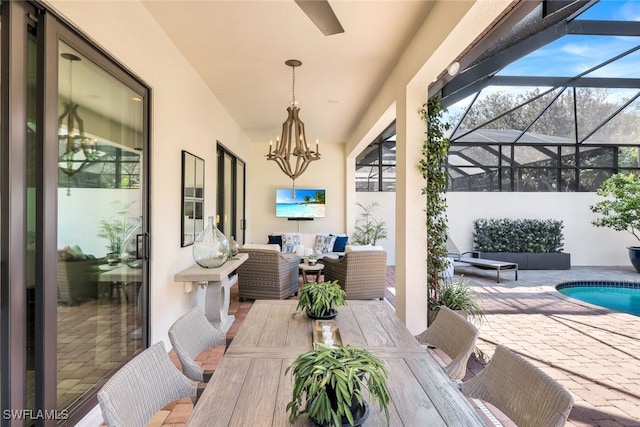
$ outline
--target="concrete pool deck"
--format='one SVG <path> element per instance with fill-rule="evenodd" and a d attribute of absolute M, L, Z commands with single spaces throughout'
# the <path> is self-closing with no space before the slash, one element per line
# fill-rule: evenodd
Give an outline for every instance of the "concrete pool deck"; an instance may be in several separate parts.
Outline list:
<path fill-rule="evenodd" d="M 631 266 L 617 267 L 573 267 L 569 270 L 520 270 L 518 282 L 505 275 L 501 283 L 496 283 L 494 271 L 468 267 L 456 267 L 455 281 L 462 274 L 481 298 L 487 319 L 480 326 L 480 335 L 477 346 L 479 359 L 486 361 L 494 351 L 496 344 L 504 344 L 522 355 L 565 386 L 574 397 L 575 401 L 567 426 L 640 426 L 640 317 L 613 311 L 566 297 L 555 290 L 556 284 L 572 281 L 605 281 L 640 282 L 640 275 Z M 470 375 L 476 374 L 483 366 L 475 360 L 469 362 Z"/>

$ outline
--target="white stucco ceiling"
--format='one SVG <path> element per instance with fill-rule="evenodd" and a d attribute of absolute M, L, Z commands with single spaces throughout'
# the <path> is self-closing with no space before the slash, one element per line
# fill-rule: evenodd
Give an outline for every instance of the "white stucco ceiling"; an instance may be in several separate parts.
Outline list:
<path fill-rule="evenodd" d="M 401 52 L 431 8 L 433 1 L 373 0 L 332 0 L 331 5 L 346 32 L 325 37 L 293 0 L 221 1 L 217 0 L 183 1 L 144 1 L 145 6 L 253 142 L 269 141 L 279 135 L 291 97 L 292 69 L 283 63 L 288 59 L 300 59 L 303 63 L 296 71 L 295 93 L 301 108 L 300 117 L 305 123 L 307 136 L 310 142 L 317 138 L 323 143 L 345 143 L 380 86 L 394 66 Z"/>

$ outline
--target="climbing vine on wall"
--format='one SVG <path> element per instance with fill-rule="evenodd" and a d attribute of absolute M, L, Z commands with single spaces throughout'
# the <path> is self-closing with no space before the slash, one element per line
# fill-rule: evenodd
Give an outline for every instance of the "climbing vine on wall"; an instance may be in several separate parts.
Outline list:
<path fill-rule="evenodd" d="M 422 157 L 417 167 L 426 181 L 421 193 L 426 196 L 427 255 L 428 286 L 429 300 L 437 300 L 439 287 L 442 273 L 446 269 L 448 260 L 447 253 L 447 218 L 446 214 L 447 204 L 446 200 L 447 176 L 445 165 L 450 144 L 449 140 L 446 136 L 446 132 L 450 127 L 449 123 L 443 121 L 443 115 L 446 110 L 443 106 L 439 97 L 433 97 L 424 104 L 420 110 L 420 115 L 427 125 L 426 138 L 422 147 Z"/>

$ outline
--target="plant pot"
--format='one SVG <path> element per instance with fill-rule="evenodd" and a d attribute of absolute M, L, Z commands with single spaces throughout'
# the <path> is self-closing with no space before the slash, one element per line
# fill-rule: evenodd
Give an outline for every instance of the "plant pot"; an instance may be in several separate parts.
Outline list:
<path fill-rule="evenodd" d="M 307 316 L 312 319 L 317 320 L 325 320 L 332 319 L 336 317 L 338 313 L 337 310 L 333 309 L 326 313 L 320 316 L 317 316 L 312 313 L 307 309 L 306 312 Z"/>
<path fill-rule="evenodd" d="M 632 247 L 628 247 L 628 250 L 629 258 L 636 271 L 640 273 L 640 246 L 630 246 Z"/>
<path fill-rule="evenodd" d="M 355 403 L 352 407 L 352 412 L 354 420 L 353 426 L 359 426 L 363 425 L 369 416 L 369 405 L 365 400 L 361 406 L 356 400 Z M 323 424 L 316 421 L 312 419 L 315 426 L 324 427 L 330 427 L 334 424 Z M 346 417 L 343 417 L 342 422 L 342 427 L 349 427 L 353 425 L 349 423 Z"/>

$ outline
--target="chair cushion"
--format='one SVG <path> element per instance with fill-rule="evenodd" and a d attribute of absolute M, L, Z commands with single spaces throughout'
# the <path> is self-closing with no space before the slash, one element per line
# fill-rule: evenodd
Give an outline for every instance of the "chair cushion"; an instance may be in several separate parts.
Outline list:
<path fill-rule="evenodd" d="M 382 246 L 364 245 L 346 245 L 345 249 L 345 253 L 351 252 L 364 251 L 384 251 L 384 249 Z"/>
<path fill-rule="evenodd" d="M 300 235 L 296 233 L 295 234 L 284 233 L 282 236 L 282 253 L 296 253 L 296 247 L 301 244 L 301 240 Z"/>
<path fill-rule="evenodd" d="M 348 236 L 344 235 L 335 235 L 336 239 L 333 248 L 332 252 L 344 252 L 346 246 L 348 242 Z"/>
<path fill-rule="evenodd" d="M 324 234 L 318 234 L 316 237 L 314 247 L 315 252 L 319 254 L 325 254 L 333 251 L 334 243 L 335 245 L 336 236 Z"/>
<path fill-rule="evenodd" d="M 272 250 L 276 252 L 280 252 L 280 248 L 278 245 L 274 244 L 255 244 L 247 243 L 249 244 L 244 244 L 241 249 L 259 249 Z"/>

